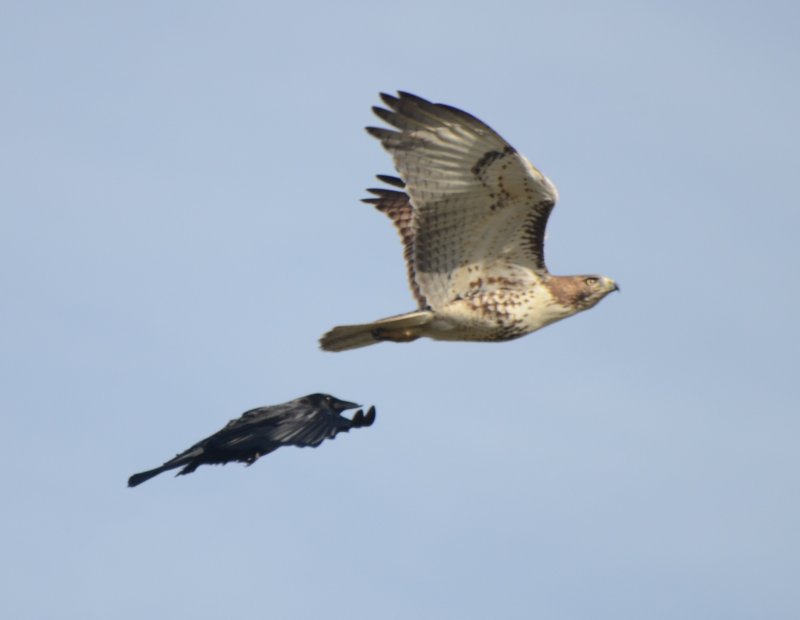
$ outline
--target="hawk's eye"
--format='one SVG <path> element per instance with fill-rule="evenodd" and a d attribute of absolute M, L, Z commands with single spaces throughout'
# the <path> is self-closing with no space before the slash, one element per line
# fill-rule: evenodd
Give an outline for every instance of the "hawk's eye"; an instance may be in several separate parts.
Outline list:
<path fill-rule="evenodd" d="M 584 281 L 586 285 L 591 286 L 595 285 L 598 281 L 598 277 L 586 277 Z"/>

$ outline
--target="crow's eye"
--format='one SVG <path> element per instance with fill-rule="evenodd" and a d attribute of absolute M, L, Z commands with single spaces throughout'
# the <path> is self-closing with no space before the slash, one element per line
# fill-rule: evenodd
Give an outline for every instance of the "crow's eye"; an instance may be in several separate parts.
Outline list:
<path fill-rule="evenodd" d="M 595 285 L 598 281 L 598 277 L 586 277 L 584 281 L 586 285 L 591 286 Z"/>

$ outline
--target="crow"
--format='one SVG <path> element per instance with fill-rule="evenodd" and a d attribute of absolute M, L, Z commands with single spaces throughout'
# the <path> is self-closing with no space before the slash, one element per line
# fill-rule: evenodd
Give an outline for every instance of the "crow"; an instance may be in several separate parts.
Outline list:
<path fill-rule="evenodd" d="M 128 481 L 128 487 L 134 487 L 165 471 L 182 468 L 176 475 L 190 474 L 202 464 L 223 464 L 234 461 L 251 465 L 262 456 L 286 445 L 317 447 L 326 439 L 333 438 L 340 432 L 347 432 L 352 428 L 371 426 L 375 419 L 375 407 L 370 407 L 365 415 L 361 408 L 349 419 L 341 415 L 343 411 L 360 407 L 354 403 L 340 400 L 330 395 L 315 393 L 282 404 L 256 408 L 245 412 L 241 417 L 231 420 L 225 427 L 156 468 L 132 475 Z"/>

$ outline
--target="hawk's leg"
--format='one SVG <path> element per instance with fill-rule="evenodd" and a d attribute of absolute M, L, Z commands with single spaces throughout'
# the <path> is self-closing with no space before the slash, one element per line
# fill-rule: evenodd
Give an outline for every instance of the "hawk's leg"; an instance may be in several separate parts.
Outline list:
<path fill-rule="evenodd" d="M 394 329 L 378 327 L 372 330 L 372 335 L 375 340 L 380 341 L 407 342 L 413 341 L 419 338 L 422 334 L 420 328 Z"/>

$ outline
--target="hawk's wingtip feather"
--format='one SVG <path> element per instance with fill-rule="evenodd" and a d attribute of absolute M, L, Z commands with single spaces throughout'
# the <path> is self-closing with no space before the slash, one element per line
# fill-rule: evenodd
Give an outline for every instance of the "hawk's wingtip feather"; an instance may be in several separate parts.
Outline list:
<path fill-rule="evenodd" d="M 379 174 L 375 177 L 388 184 L 401 188 L 405 188 L 405 182 L 400 178 L 395 176 L 382 174 Z"/>
<path fill-rule="evenodd" d="M 407 91 L 398 91 L 399 99 L 402 100 L 407 100 L 418 104 L 427 105 L 437 105 L 428 100 Z"/>
<path fill-rule="evenodd" d="M 383 102 L 390 107 L 394 108 L 398 101 L 398 98 L 394 96 L 387 93 L 380 93 L 380 97 Z M 373 112 L 375 109 L 373 107 Z"/>

